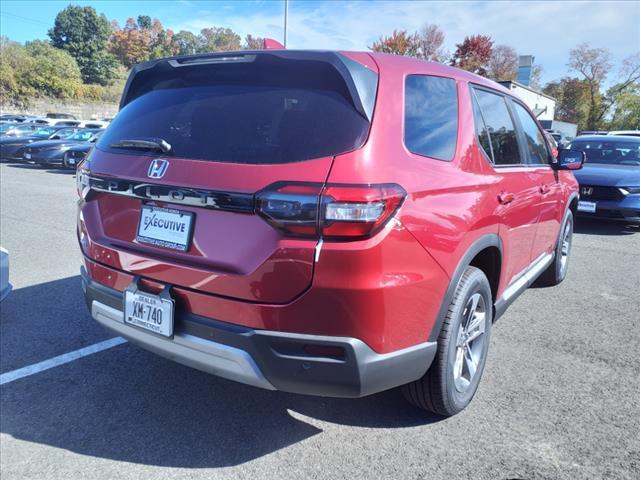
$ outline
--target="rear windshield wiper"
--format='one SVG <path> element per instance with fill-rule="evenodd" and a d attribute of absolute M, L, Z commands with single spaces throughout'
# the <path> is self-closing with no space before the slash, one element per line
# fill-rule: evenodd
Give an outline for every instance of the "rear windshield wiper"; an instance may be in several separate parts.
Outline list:
<path fill-rule="evenodd" d="M 140 150 L 159 151 L 166 154 L 170 152 L 172 147 L 168 142 L 160 138 L 139 138 L 137 139 L 123 139 L 113 143 L 109 144 L 109 148 L 135 149 Z"/>

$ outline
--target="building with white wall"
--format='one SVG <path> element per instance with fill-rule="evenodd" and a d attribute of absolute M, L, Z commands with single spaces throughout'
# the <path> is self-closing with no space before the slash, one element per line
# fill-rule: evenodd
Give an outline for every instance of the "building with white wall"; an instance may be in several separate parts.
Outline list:
<path fill-rule="evenodd" d="M 555 112 L 556 99 L 550 96 L 515 81 L 501 81 L 500 84 L 511 91 L 517 96 L 531 109 L 538 119 L 539 121 L 546 120 L 553 120 Z"/>

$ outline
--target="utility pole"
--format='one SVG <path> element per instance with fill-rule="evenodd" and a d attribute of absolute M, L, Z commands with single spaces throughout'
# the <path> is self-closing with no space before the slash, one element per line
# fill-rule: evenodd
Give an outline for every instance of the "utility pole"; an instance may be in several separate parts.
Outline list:
<path fill-rule="evenodd" d="M 284 45 L 285 49 L 287 45 L 287 30 L 288 10 L 288 0 L 284 0 Z"/>

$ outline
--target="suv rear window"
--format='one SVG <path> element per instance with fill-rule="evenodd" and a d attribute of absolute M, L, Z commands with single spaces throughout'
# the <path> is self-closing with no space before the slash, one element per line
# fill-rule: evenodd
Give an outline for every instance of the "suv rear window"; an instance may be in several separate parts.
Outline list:
<path fill-rule="evenodd" d="M 321 62 L 284 61 L 275 66 L 258 62 L 232 65 L 193 65 L 174 68 L 175 72 L 160 72 L 153 85 L 145 87 L 145 92 L 132 100 L 121 110 L 97 144 L 98 149 L 119 153 L 125 150 L 109 148 L 122 140 L 150 138 L 163 139 L 171 145 L 170 155 L 185 158 L 237 163 L 266 164 L 286 163 L 334 155 L 358 148 L 365 142 L 369 128 L 369 121 L 357 111 L 352 102 L 345 82 L 335 68 Z M 133 154 L 141 151 L 126 151 Z"/>
<path fill-rule="evenodd" d="M 455 153 L 458 127 L 458 101 L 456 83 L 453 79 L 426 75 L 408 75 L 405 84 L 405 118 L 404 139 L 406 147 L 413 153 L 442 160 L 452 160 Z"/>

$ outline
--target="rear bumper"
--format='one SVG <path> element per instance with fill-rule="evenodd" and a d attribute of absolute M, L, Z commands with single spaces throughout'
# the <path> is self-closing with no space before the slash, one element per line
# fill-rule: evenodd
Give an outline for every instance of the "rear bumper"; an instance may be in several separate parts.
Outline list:
<path fill-rule="evenodd" d="M 304 394 L 338 397 L 361 397 L 396 387 L 420 378 L 432 363 L 437 347 L 436 342 L 427 342 L 393 352 L 381 354 L 375 352 L 361 340 L 355 338 L 301 334 L 253 329 L 191 314 L 176 308 L 175 329 L 173 338 L 164 338 L 123 323 L 123 295 L 120 291 L 109 288 L 90 279 L 86 271 L 82 268 L 82 282 L 86 302 L 94 319 L 109 329 L 148 350 L 188 366 L 232 380 L 262 388 Z M 331 347 L 332 351 L 343 352 L 335 356 L 308 355 L 304 348 L 309 346 L 314 348 Z"/>

